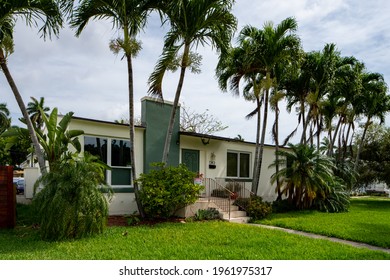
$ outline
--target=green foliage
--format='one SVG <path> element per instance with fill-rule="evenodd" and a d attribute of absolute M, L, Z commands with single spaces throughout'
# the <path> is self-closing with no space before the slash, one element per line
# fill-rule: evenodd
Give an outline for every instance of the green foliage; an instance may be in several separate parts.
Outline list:
<path fill-rule="evenodd" d="M 338 212 L 347 212 L 350 205 L 350 197 L 348 192 L 346 191 L 344 186 L 340 180 L 336 180 L 332 182 L 329 182 L 333 185 L 331 187 L 332 191 L 327 195 L 323 197 L 320 197 L 315 200 L 314 207 L 319 210 L 323 212 L 337 213 Z"/>
<path fill-rule="evenodd" d="M 209 208 L 207 209 L 199 209 L 194 218 L 194 219 L 198 221 L 209 220 L 213 220 L 220 219 L 220 214 L 218 210 L 214 208 Z"/>
<path fill-rule="evenodd" d="M 379 182 L 384 182 L 388 185 L 390 185 L 390 152 L 389 154 L 390 146 L 390 129 L 382 125 L 378 125 L 372 124 L 367 132 L 360 156 L 360 161 L 358 169 L 358 181 L 355 187 L 360 187 Z M 356 142 L 360 141 L 361 133 L 360 133 L 355 136 Z"/>
<path fill-rule="evenodd" d="M 104 164 L 98 161 L 95 157 L 85 154 L 84 157 L 74 157 L 70 160 L 58 164 L 55 169 L 44 175 L 38 180 L 37 185 L 44 187 L 33 199 L 34 210 L 43 240 L 59 240 L 73 238 L 79 238 L 90 235 L 103 232 L 108 214 L 108 199 L 110 198 L 111 190 L 105 183 L 104 172 L 105 168 Z"/>
<path fill-rule="evenodd" d="M 139 214 L 135 213 L 134 213 L 130 215 L 126 215 L 127 224 L 130 226 L 133 226 L 139 224 L 141 222 L 141 218 Z"/>
<path fill-rule="evenodd" d="M 287 197 L 287 201 L 294 207 L 298 209 L 309 209 L 313 207 L 318 207 L 321 211 L 339 212 L 348 210 L 349 197 L 345 190 L 345 179 L 343 180 L 334 173 L 336 167 L 331 158 L 321 154 L 313 147 L 301 144 L 295 145 L 289 144 L 290 151 L 279 151 L 278 154 L 281 157 L 270 166 L 275 166 L 277 163 L 284 167 L 276 173 L 272 175 L 271 180 L 274 184 L 278 179 L 280 184 L 277 188 L 281 193 Z M 345 174 L 348 172 L 341 172 Z"/>
<path fill-rule="evenodd" d="M 194 185 L 194 179 L 196 174 L 188 170 L 185 165 L 180 165 L 177 167 L 165 167 L 163 163 L 154 164 L 157 169 L 151 171 L 147 174 L 141 174 L 139 179 L 137 181 L 141 184 L 140 197 L 146 215 L 150 218 L 167 218 L 172 216 L 179 209 L 187 205 L 195 202 L 200 192 L 204 187 L 200 185 Z"/>
<path fill-rule="evenodd" d="M 68 150 L 70 144 L 75 148 L 77 152 L 80 152 L 81 146 L 78 137 L 84 133 L 82 130 L 69 130 L 68 127 L 74 112 L 70 112 L 63 116 L 61 120 L 58 123 L 58 109 L 55 107 L 47 118 L 46 114 L 42 111 L 41 116 L 46 128 L 44 133 L 38 129 L 36 130 L 37 136 L 42 147 L 45 153 L 46 159 L 48 160 L 51 170 L 53 170 L 58 162 L 64 159 L 68 159 L 71 155 Z"/>
<path fill-rule="evenodd" d="M 251 196 L 250 201 L 247 209 L 247 213 L 250 218 L 251 216 L 251 220 L 258 220 L 266 218 L 268 215 L 272 213 L 272 207 L 271 203 L 267 202 L 264 202 L 261 197 L 257 196 Z"/>
<path fill-rule="evenodd" d="M 284 213 L 292 211 L 298 210 L 295 206 L 290 203 L 289 202 L 287 199 L 282 199 L 284 200 L 277 200 L 273 202 L 272 203 L 272 209 L 273 213 Z"/>

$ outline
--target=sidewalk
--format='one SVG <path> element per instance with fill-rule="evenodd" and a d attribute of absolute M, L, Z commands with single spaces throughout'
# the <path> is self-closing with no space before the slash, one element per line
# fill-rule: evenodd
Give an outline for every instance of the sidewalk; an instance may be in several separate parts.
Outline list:
<path fill-rule="evenodd" d="M 364 248 L 372 250 L 381 251 L 390 254 L 390 249 L 388 249 L 371 245 L 364 243 L 357 242 L 353 241 L 345 240 L 333 237 L 329 237 L 321 235 L 306 232 L 290 229 L 277 227 L 273 226 L 257 224 L 248 224 L 248 225 L 261 227 L 264 228 L 283 231 L 289 233 L 304 236 L 311 238 L 328 240 L 334 242 L 345 244 L 359 248 Z"/>

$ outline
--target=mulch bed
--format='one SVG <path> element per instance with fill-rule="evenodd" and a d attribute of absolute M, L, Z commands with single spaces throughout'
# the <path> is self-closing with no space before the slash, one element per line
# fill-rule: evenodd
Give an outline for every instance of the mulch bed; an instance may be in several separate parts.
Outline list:
<path fill-rule="evenodd" d="M 153 225 L 161 223 L 172 222 L 181 223 L 185 222 L 183 218 L 173 217 L 172 218 L 166 219 L 150 219 L 142 220 L 136 225 Z M 116 215 L 114 216 L 109 216 L 107 224 L 107 226 L 129 226 L 128 223 L 126 216 Z"/>

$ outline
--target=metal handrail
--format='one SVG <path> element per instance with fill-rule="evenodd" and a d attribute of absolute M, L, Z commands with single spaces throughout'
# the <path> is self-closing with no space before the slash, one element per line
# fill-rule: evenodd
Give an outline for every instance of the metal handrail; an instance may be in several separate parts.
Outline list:
<path fill-rule="evenodd" d="M 255 195 L 253 192 L 246 188 L 245 183 L 246 182 L 237 181 L 233 179 L 229 178 L 217 178 L 216 180 L 218 184 L 233 193 L 232 197 L 235 199 L 234 205 L 238 205 L 241 209 L 246 210 L 247 204 L 248 206 L 247 200 L 249 200 L 251 196 Z"/>
<path fill-rule="evenodd" d="M 229 218 L 230 221 L 231 213 L 231 209 L 232 199 L 234 195 L 234 192 L 233 192 L 221 185 L 215 180 L 210 178 L 203 178 L 203 184 L 205 187 L 205 191 L 204 196 L 207 198 L 209 203 L 214 203 L 217 207 L 223 211 L 228 212 Z"/>

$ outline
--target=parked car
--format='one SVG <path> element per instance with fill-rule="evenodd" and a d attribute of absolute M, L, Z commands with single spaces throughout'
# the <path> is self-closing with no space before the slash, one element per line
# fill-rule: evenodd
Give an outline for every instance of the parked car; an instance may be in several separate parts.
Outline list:
<path fill-rule="evenodd" d="M 16 190 L 16 194 L 23 194 L 24 192 L 25 186 L 25 182 L 24 178 L 14 178 L 13 180 L 13 184 Z"/>

